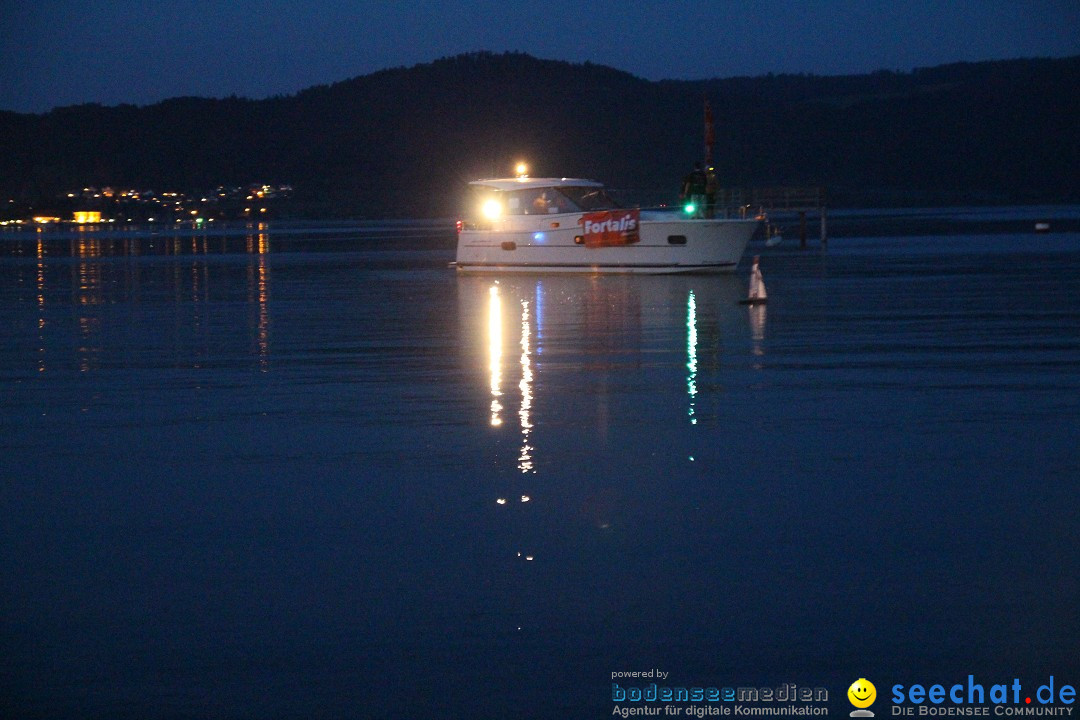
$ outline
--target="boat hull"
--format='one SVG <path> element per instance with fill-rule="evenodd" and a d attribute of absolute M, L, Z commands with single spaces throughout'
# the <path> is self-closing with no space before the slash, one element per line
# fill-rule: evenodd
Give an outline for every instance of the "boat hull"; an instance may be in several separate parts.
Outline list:
<path fill-rule="evenodd" d="M 456 266 L 459 272 L 488 273 L 616 273 L 639 274 L 702 273 L 732 273 L 760 222 L 756 220 L 706 219 L 686 219 L 672 213 L 642 213 L 639 229 L 640 241 L 626 246 L 589 247 L 583 244 L 578 214 L 518 218 L 483 229 L 463 229 L 458 236 Z"/>

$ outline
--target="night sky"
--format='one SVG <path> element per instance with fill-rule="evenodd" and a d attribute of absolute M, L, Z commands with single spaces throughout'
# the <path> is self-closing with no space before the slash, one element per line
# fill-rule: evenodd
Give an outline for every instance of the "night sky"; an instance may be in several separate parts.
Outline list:
<path fill-rule="evenodd" d="M 687 79 L 780 73 L 849 74 L 884 69 L 905 71 L 949 62 L 1080 54 L 1080 0 L 783 0 L 639 2 L 635 0 L 545 0 L 525 3 L 493 0 L 367 2 L 362 0 L 211 2 L 200 0 L 90 2 L 70 0 L 0 2 L 0 109 L 33 112 L 84 102 L 146 104 L 181 95 L 264 97 L 337 81 L 389 67 L 407 66 L 473 50 L 522 51 L 542 58 L 606 64 L 648 79 Z"/>

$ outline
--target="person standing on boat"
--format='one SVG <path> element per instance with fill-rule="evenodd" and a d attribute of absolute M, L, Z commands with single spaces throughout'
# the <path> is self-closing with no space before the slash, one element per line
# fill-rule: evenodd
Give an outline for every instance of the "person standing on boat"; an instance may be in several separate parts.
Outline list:
<path fill-rule="evenodd" d="M 696 218 L 703 217 L 705 202 L 707 179 L 701 163 L 696 162 L 693 170 L 683 179 L 682 202 L 689 206 L 688 210 L 690 215 Z"/>
<path fill-rule="evenodd" d="M 715 215 L 716 197 L 718 189 L 718 183 L 714 167 L 709 165 L 706 171 L 705 198 L 705 218 L 713 218 Z"/>

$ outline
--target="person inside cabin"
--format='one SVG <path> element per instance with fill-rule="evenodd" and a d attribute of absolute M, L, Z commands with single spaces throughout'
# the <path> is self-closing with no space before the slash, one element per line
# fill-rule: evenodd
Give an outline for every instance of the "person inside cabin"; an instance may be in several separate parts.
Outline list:
<path fill-rule="evenodd" d="M 533 207 L 531 212 L 534 214 L 544 214 L 549 211 L 550 201 L 546 191 L 538 194 L 533 201 Z"/>
<path fill-rule="evenodd" d="M 559 191 L 552 189 L 542 191 L 534 197 L 527 214 L 550 214 L 570 212 L 572 209 L 567 205 L 565 197 Z"/>

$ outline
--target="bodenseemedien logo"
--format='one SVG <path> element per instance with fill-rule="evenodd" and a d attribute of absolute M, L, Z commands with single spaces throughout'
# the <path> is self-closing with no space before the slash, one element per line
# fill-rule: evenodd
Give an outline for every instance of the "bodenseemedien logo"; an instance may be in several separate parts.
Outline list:
<path fill-rule="evenodd" d="M 784 683 L 770 687 L 739 685 L 715 686 L 667 683 L 671 681 L 668 672 L 657 670 L 640 671 L 617 671 L 612 673 L 611 699 L 614 704 L 611 714 L 625 718 L 635 716 L 707 717 L 718 716 L 828 716 L 829 691 L 823 687 L 800 686 L 795 683 Z M 622 685 L 625 677 L 657 679 L 664 683 L 651 682 L 645 685 Z"/>
<path fill-rule="evenodd" d="M 868 709 L 874 702 L 876 698 L 876 688 L 872 683 L 864 678 L 859 678 L 848 689 L 847 694 L 849 701 L 856 709 L 850 713 L 850 717 L 874 717 L 874 713 Z"/>

